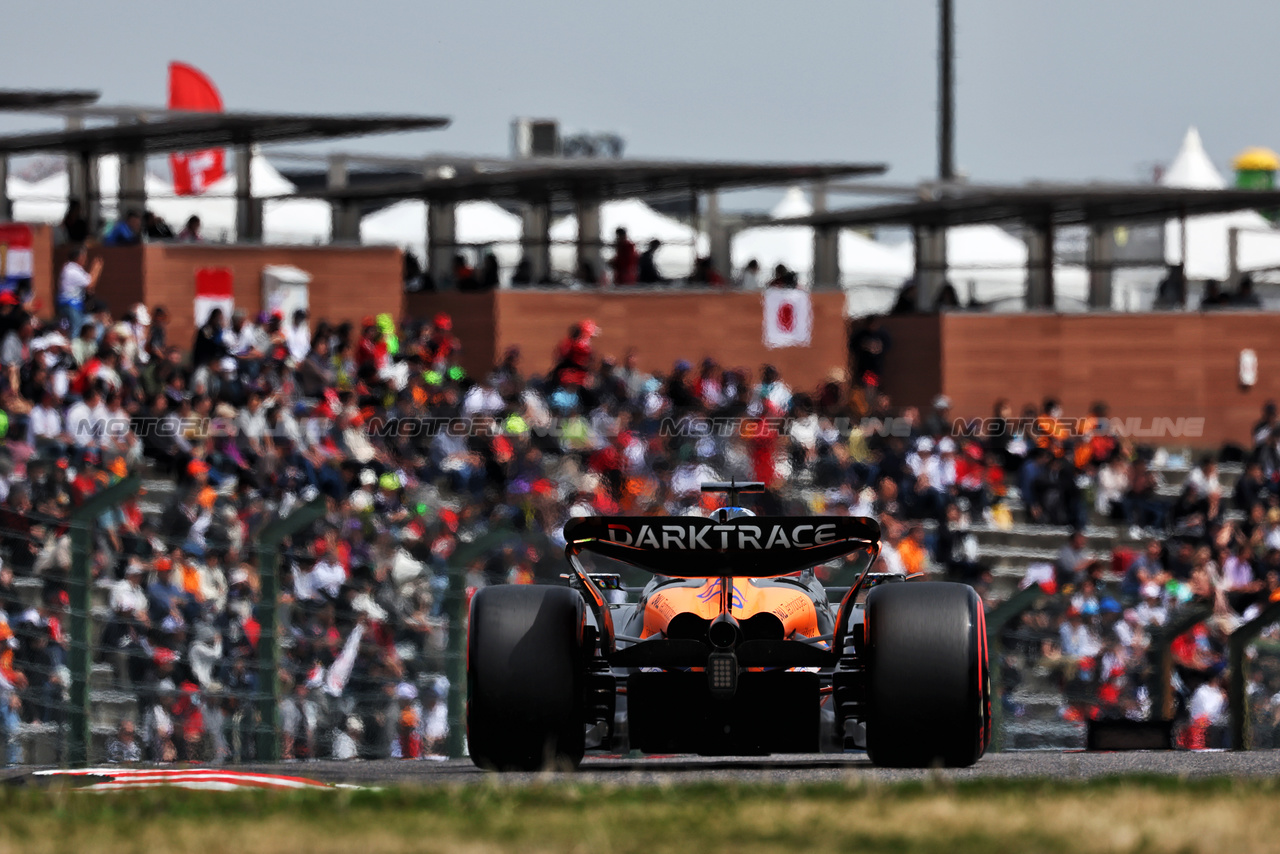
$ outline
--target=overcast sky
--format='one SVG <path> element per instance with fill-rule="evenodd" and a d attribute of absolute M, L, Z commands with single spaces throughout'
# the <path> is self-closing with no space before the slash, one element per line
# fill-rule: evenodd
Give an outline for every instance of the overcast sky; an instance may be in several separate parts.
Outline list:
<path fill-rule="evenodd" d="M 506 154 L 510 118 L 519 115 L 558 117 L 564 130 L 619 131 L 635 156 L 784 160 L 881 160 L 891 165 L 886 181 L 911 182 L 936 172 L 936 2 L 932 0 L 647 0 L 643 3 L 501 0 L 362 0 L 358 4 L 231 0 L 203 3 L 78 1 L 30 5 L 29 13 L 11 20 L 2 60 L 4 87 L 97 87 L 104 103 L 163 104 L 168 60 L 186 60 L 210 74 L 231 110 L 419 112 L 453 117 L 449 130 L 345 143 L 344 148 L 392 153 L 456 152 Z M 1147 177 L 1154 163 L 1171 160 L 1187 125 L 1196 124 L 1220 169 L 1247 144 L 1280 147 L 1280 113 L 1273 95 L 1280 2 L 1267 0 L 957 0 L 958 166 L 976 181 L 1018 181 L 1032 178 L 1129 180 Z M 0 116 L 5 133 L 49 125 L 47 118 Z"/>

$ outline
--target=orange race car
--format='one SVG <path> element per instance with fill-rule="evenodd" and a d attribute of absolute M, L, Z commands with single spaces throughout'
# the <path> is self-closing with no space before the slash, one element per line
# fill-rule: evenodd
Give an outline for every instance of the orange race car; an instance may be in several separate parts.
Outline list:
<path fill-rule="evenodd" d="M 715 755 L 819 752 L 864 747 L 876 764 L 901 767 L 968 766 L 982 756 L 990 740 L 990 691 L 983 607 L 973 589 L 961 584 L 922 582 L 868 572 L 881 547 L 879 525 L 870 519 L 848 517 L 762 518 L 741 507 L 725 507 L 706 517 L 594 517 L 573 519 L 565 526 L 570 585 L 497 586 L 480 589 L 472 600 L 468 640 L 467 730 L 470 753 L 477 765 L 504 770 L 578 764 L 587 748 Z M 619 574 L 589 573 L 580 558 L 585 551 L 647 570 L 654 577 L 637 591 L 622 587 Z M 812 567 L 848 557 L 855 563 L 855 579 L 849 587 L 823 587 Z M 762 484 L 704 484 L 703 491 L 728 493 L 732 504 L 740 493 L 762 491 Z"/>

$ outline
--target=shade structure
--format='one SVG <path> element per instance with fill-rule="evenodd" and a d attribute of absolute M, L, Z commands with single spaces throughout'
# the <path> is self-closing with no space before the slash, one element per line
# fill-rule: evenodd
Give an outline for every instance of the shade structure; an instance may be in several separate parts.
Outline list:
<path fill-rule="evenodd" d="M 293 193 L 296 188 L 276 170 L 260 152 L 255 150 L 252 156 L 250 174 L 252 196 L 265 199 L 263 215 L 264 242 L 278 244 L 311 244 L 328 242 L 331 232 L 330 203 L 309 198 L 278 198 Z M 234 239 L 236 212 L 234 174 L 225 175 L 200 195 L 176 196 L 170 181 L 151 173 L 145 175 L 146 207 L 164 219 L 177 232 L 191 215 L 200 216 L 204 238 L 220 241 Z M 66 172 L 59 172 L 33 183 L 11 184 L 10 198 L 14 200 L 14 218 L 19 221 L 53 223 L 60 222 L 65 214 L 69 192 L 69 179 Z M 108 154 L 98 158 L 98 182 L 104 220 L 110 221 L 119 215 L 120 162 L 117 155 Z"/>
<path fill-rule="evenodd" d="M 66 212 L 69 192 L 69 179 L 66 171 L 60 171 L 34 182 L 15 182 L 14 178 L 10 178 L 9 195 L 13 203 L 14 219 L 18 221 L 51 224 L 61 222 Z M 116 155 L 106 155 L 98 159 L 98 184 L 104 219 L 113 219 L 119 214 L 118 207 L 120 162 Z M 145 189 L 148 196 L 148 207 L 168 219 L 171 212 L 164 206 L 164 201 L 173 197 L 172 185 L 161 177 L 148 173 L 145 177 Z"/>
<path fill-rule="evenodd" d="M 697 257 L 708 253 L 708 239 L 691 226 L 657 212 L 642 200 L 632 198 L 607 201 L 600 206 L 600 237 L 605 246 L 613 244 L 617 227 L 626 228 L 628 238 L 635 243 L 639 251 L 644 251 L 651 240 L 658 239 L 662 244 L 654 257 L 659 274 L 668 279 L 683 279 L 690 275 Z M 578 221 L 576 216 L 570 215 L 556 222 L 550 229 L 552 270 L 571 274 L 577 270 L 577 251 L 574 243 L 578 237 Z"/>

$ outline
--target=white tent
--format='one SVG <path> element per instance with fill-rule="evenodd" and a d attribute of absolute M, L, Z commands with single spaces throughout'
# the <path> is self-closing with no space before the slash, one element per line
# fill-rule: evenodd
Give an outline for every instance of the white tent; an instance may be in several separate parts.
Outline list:
<path fill-rule="evenodd" d="M 606 244 L 612 243 L 617 227 L 625 228 L 629 239 L 635 243 L 639 251 L 644 251 L 650 239 L 658 239 L 662 244 L 654 257 L 659 273 L 665 278 L 673 279 L 686 278 L 691 274 L 698 254 L 706 254 L 708 242 L 706 236 L 698 233 L 695 229 L 672 218 L 660 214 L 639 199 L 625 199 L 605 202 L 600 207 L 601 239 Z M 576 247 L 572 244 L 578 238 L 578 222 L 576 216 L 570 215 L 553 224 L 548 233 L 553 243 L 551 250 L 552 270 L 571 273 L 576 271 L 577 263 Z"/>
<path fill-rule="evenodd" d="M 814 234 L 812 228 L 799 226 L 746 228 L 735 236 L 732 247 L 733 268 L 738 271 L 753 259 L 759 263 L 766 279 L 779 262 L 804 277 L 812 275 Z M 888 247 L 851 230 L 841 230 L 838 239 L 841 284 L 847 287 L 855 285 L 897 286 L 913 272 L 910 261 Z M 771 212 L 771 218 L 778 219 L 807 216 L 814 212 L 803 190 L 792 186 Z"/>
<path fill-rule="evenodd" d="M 56 224 L 62 221 L 66 211 L 69 192 L 69 177 L 64 170 L 33 183 L 18 182 L 11 176 L 9 182 L 9 193 L 14 205 L 14 219 L 20 221 Z M 119 176 L 120 166 L 118 155 L 110 154 L 98 158 L 98 183 L 104 220 L 110 221 L 118 215 Z M 144 179 L 144 186 L 148 197 L 147 207 L 173 223 L 172 213 L 166 205 L 174 199 L 171 183 L 156 175 L 147 172 Z"/>
<path fill-rule="evenodd" d="M 458 243 L 473 246 L 488 246 L 503 269 L 513 268 L 520 260 L 521 219 L 493 202 L 481 200 L 458 203 L 455 210 L 455 236 Z M 362 218 L 360 226 L 361 242 L 368 245 L 394 245 L 415 253 L 421 262 L 426 260 L 426 244 L 428 236 L 427 204 L 420 200 L 402 200 Z"/>
<path fill-rule="evenodd" d="M 1025 242 L 993 223 L 950 227 L 947 231 L 948 280 L 953 284 L 962 303 L 967 304 L 972 300 L 985 304 L 995 304 L 997 308 L 1021 308 L 1025 303 L 1028 250 Z M 1087 300 L 1088 281 L 1087 272 L 1079 265 L 1056 265 L 1054 271 L 1055 308 L 1061 309 L 1082 308 Z M 894 249 L 900 256 L 914 265 L 914 242 L 907 241 Z"/>
<path fill-rule="evenodd" d="M 1186 275 L 1188 279 L 1226 279 L 1230 273 L 1229 234 L 1232 228 L 1240 230 L 1237 257 L 1239 269 L 1243 271 L 1280 266 L 1280 233 L 1257 211 L 1246 210 L 1219 214 L 1191 217 L 1186 219 Z M 1208 156 L 1197 128 L 1191 126 L 1185 136 L 1179 153 L 1161 181 L 1162 186 L 1194 189 L 1224 189 L 1228 184 Z M 1166 263 L 1175 264 L 1182 260 L 1182 226 L 1178 220 L 1169 220 L 1165 227 Z"/>
<path fill-rule="evenodd" d="M 263 203 L 263 242 L 270 244 L 314 244 L 328 242 L 331 236 L 331 205 L 320 199 L 269 199 Z M 175 205 L 184 204 L 190 213 L 200 215 L 203 232 L 207 238 L 230 238 L 235 232 L 236 180 L 234 171 L 230 171 L 208 188 L 204 194 L 175 200 Z M 276 170 L 255 145 L 250 159 L 250 188 L 254 198 L 266 198 L 292 194 L 297 188 Z"/>
<path fill-rule="evenodd" d="M 758 261 L 765 280 L 771 277 L 776 266 L 781 263 L 807 280 L 813 268 L 813 229 L 801 226 L 747 228 L 734 235 L 731 248 L 732 268 L 739 271 L 752 260 Z M 813 213 L 813 208 L 801 187 L 790 187 L 770 213 L 772 219 L 784 219 L 808 216 Z"/>
<path fill-rule="evenodd" d="M 55 180 L 60 176 L 54 175 L 36 182 L 28 182 L 10 174 L 7 180 L 6 187 L 8 196 L 11 201 L 14 221 L 38 223 L 59 223 L 65 214 L 67 196 L 64 175 L 60 194 Z"/>
<path fill-rule="evenodd" d="M 226 174 L 199 196 L 176 196 L 170 182 L 148 172 L 145 177 L 147 208 L 164 218 L 176 232 L 192 214 L 200 216 L 205 239 L 229 240 L 234 238 L 236 209 L 235 198 L 236 179 L 233 173 Z M 331 228 L 330 205 L 324 201 L 311 199 L 272 199 L 264 203 L 264 243 L 320 243 L 329 240 Z M 60 172 L 32 184 L 11 185 L 10 197 L 14 200 L 14 217 L 19 221 L 59 223 L 65 214 L 70 181 L 66 172 Z M 284 195 L 294 192 L 297 188 L 279 173 L 256 149 L 252 156 L 250 172 L 252 194 L 259 198 Z M 103 219 L 110 221 L 118 214 L 119 176 L 119 157 L 105 154 L 98 160 L 99 182 Z"/>

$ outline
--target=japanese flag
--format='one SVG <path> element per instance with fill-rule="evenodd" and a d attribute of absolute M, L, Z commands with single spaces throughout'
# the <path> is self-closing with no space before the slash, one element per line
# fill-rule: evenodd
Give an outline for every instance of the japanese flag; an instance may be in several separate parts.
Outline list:
<path fill-rule="evenodd" d="M 813 320 L 810 295 L 807 291 L 785 288 L 768 288 L 764 294 L 764 323 L 763 340 L 766 348 L 805 347 L 810 345 Z"/>

